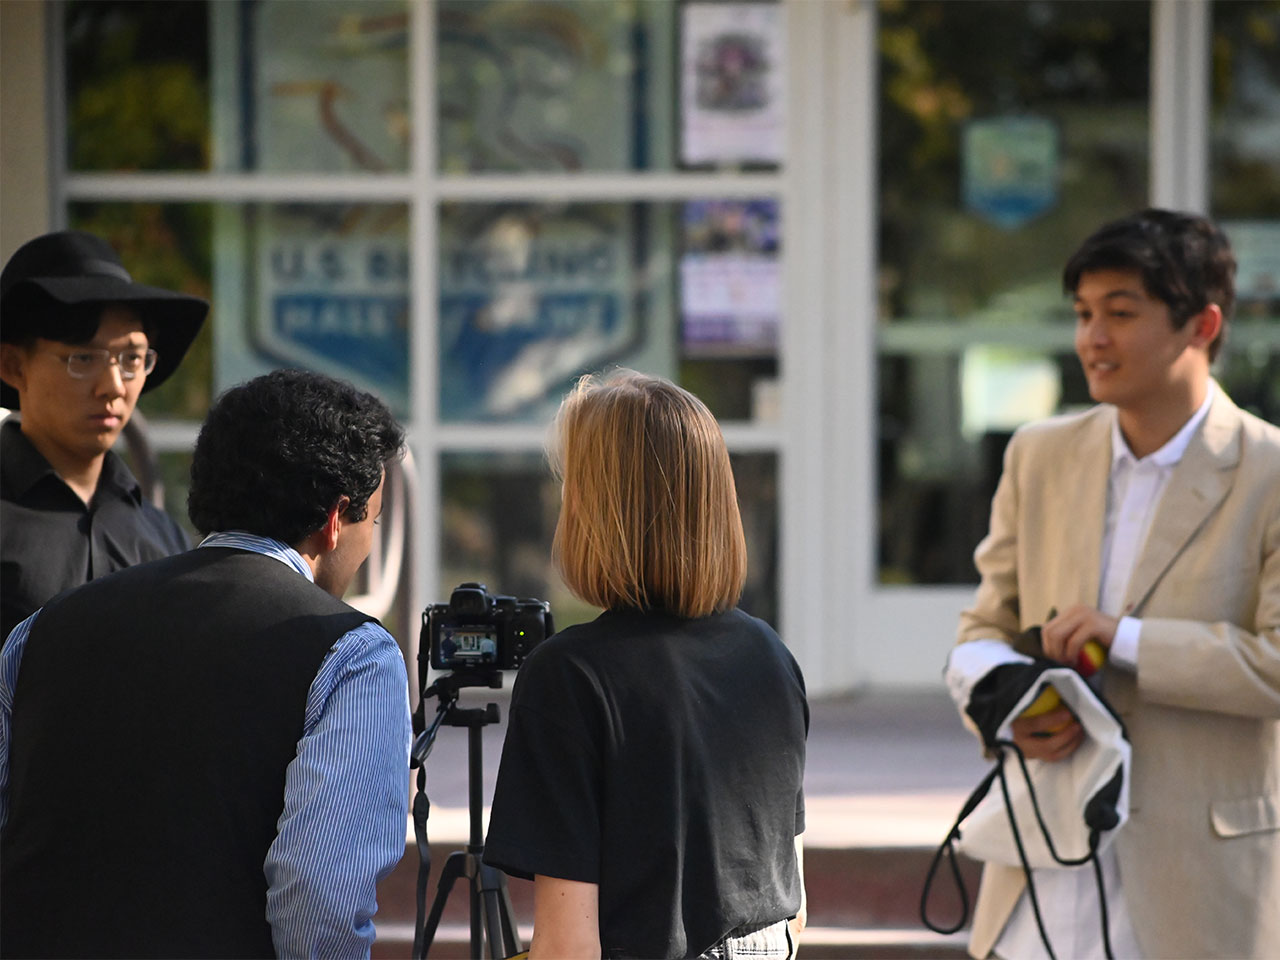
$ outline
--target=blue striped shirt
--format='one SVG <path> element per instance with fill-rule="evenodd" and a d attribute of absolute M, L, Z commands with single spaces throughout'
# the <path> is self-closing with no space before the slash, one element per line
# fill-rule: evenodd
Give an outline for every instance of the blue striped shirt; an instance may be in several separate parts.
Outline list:
<path fill-rule="evenodd" d="M 408 755 L 411 735 L 407 678 L 402 654 L 392 637 L 377 623 L 365 623 L 344 635 L 327 654 L 311 686 L 306 703 L 303 737 L 287 770 L 283 812 L 263 866 L 268 885 L 266 911 L 278 957 L 368 957 L 375 934 L 376 883 L 394 867 L 404 853 L 409 784 Z M 0 827 L 6 821 L 13 696 L 23 651 L 36 613 L 16 627 L 0 652 Z M 274 557 L 313 581 L 312 572 L 298 552 L 276 540 L 237 532 L 210 534 L 199 547 L 232 547 Z"/>

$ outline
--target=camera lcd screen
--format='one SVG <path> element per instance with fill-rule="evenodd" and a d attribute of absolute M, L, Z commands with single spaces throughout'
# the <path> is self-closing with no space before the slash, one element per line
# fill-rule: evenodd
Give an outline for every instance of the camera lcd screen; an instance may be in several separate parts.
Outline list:
<path fill-rule="evenodd" d="M 495 660 L 497 655 L 497 634 L 490 629 L 479 627 L 457 626 L 442 626 L 440 647 L 443 658 L 447 661 L 455 659 L 484 662 Z"/>

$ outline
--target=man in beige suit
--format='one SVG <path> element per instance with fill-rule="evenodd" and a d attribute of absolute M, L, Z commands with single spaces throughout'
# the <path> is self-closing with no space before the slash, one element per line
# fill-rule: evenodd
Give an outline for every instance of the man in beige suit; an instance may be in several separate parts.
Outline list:
<path fill-rule="evenodd" d="M 1126 723 L 1132 744 L 1131 815 L 1101 858 L 1114 956 L 1280 958 L 1280 429 L 1238 409 L 1209 375 L 1234 303 L 1235 260 L 1222 231 L 1201 217 L 1150 209 L 1103 227 L 1081 245 L 1064 270 L 1064 288 L 1075 298 L 1077 350 L 1096 408 L 1023 427 L 1009 443 L 988 532 L 974 555 L 982 579 L 973 606 L 961 616 L 959 642 L 947 666 L 947 682 L 962 709 L 973 686 L 990 669 L 1011 659 L 1016 636 L 1043 621 L 1042 648 L 1023 652 L 1073 664 L 1087 641 L 1097 641 L 1110 653 L 1100 676 L 1102 693 Z M 1020 869 L 987 865 L 976 909 L 970 953 L 1016 960 L 1046 956 Z M 1047 933 L 1057 957 L 1103 957 L 1102 916 L 1092 869 L 1036 870 L 1033 875 Z M 1066 708 L 1014 723 L 1014 738 L 1027 756 L 1059 762 L 1072 754 L 1085 734 Z"/>

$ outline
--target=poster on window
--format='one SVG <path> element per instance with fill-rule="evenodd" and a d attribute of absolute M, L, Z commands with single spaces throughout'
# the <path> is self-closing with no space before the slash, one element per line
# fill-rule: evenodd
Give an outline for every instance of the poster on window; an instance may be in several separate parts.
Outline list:
<path fill-rule="evenodd" d="M 686 357 L 731 357 L 770 356 L 776 353 L 781 309 L 781 275 L 778 254 L 778 203 L 773 199 L 752 200 L 706 200 L 686 202 L 682 221 L 683 251 L 680 262 L 682 348 Z"/>
<path fill-rule="evenodd" d="M 694 3 L 683 5 L 681 24 L 681 161 L 685 166 L 778 165 L 783 161 L 785 132 L 784 13 L 780 5 L 756 3 Z"/>

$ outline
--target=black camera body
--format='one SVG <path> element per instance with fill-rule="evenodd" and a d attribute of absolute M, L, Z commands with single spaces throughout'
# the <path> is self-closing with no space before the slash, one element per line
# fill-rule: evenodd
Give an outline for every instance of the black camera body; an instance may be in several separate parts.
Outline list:
<path fill-rule="evenodd" d="M 486 586 L 476 582 L 464 582 L 453 590 L 448 604 L 433 604 L 424 611 L 419 650 L 430 649 L 430 666 L 435 670 L 471 674 L 491 674 L 506 670 L 517 670 L 534 646 L 555 632 L 549 602 L 490 594 Z"/>

